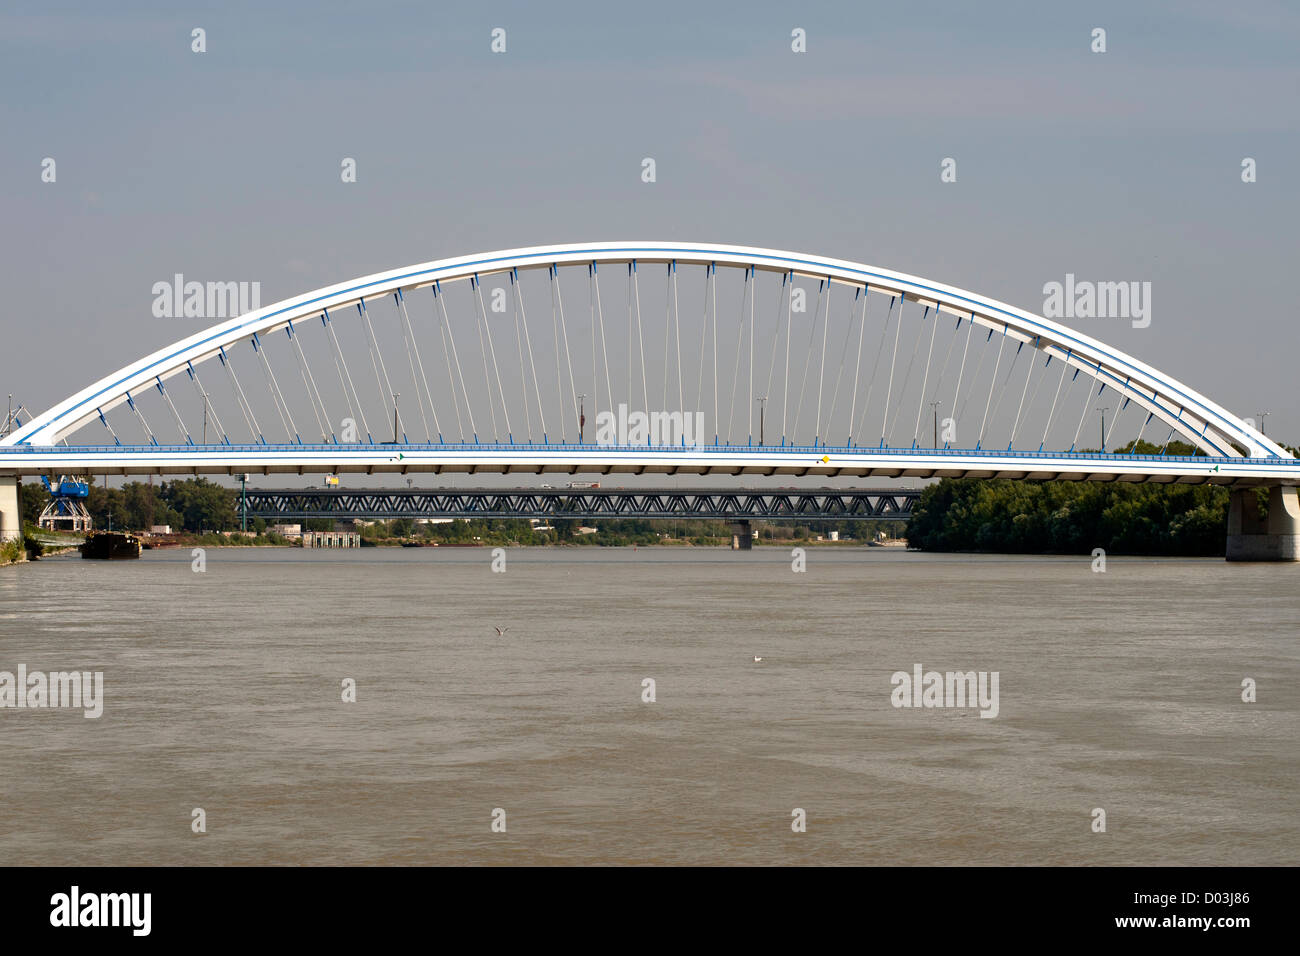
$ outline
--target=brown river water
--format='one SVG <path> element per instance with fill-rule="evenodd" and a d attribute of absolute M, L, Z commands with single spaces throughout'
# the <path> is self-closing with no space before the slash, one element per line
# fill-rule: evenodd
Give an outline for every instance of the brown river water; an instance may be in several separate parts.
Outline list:
<path fill-rule="evenodd" d="M 1298 864 L 1300 851 L 1300 567 L 1114 557 L 1096 574 L 1090 557 L 930 556 L 887 549 L 808 548 L 806 573 L 792 572 L 790 551 L 766 545 L 748 553 L 706 548 L 508 549 L 503 574 L 485 549 L 211 549 L 199 574 L 188 550 L 146 552 L 141 561 L 105 563 L 62 557 L 0 571 L 0 671 L 103 671 L 103 716 L 87 720 L 79 709 L 0 709 L 0 850 L 8 864 Z M 972 708 L 895 708 L 891 674 L 924 670 L 998 672 L 998 716 L 985 720 Z M 1257 702 L 1242 702 L 1245 678 L 1256 681 Z M 192 832 L 193 809 L 204 809 L 206 833 Z M 1105 810 L 1106 832 L 1092 832 L 1095 808 Z M 343 701 L 343 680 L 355 680 L 356 702 Z M 795 808 L 805 811 L 806 833 L 792 830 Z M 655 701 L 643 701 L 644 679 L 654 680 Z M 504 811 L 505 833 L 492 830 L 496 809 Z"/>

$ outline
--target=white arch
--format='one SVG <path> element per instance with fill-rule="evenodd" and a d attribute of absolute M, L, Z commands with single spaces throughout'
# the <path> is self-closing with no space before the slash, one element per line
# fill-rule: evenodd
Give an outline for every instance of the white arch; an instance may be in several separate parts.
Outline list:
<path fill-rule="evenodd" d="M 49 409 L 0 442 L 8 445 L 49 446 L 128 398 L 128 393 L 183 372 L 188 365 L 215 356 L 220 349 L 258 334 L 273 332 L 293 321 L 393 293 L 426 287 L 436 282 L 521 269 L 636 261 L 726 265 L 782 273 L 791 271 L 863 286 L 931 306 L 999 331 L 1090 374 L 1154 414 L 1184 438 L 1214 455 L 1238 458 L 1243 447 L 1251 458 L 1291 457 L 1288 452 L 1241 419 L 1183 383 L 1095 339 L 1014 306 L 922 278 L 859 263 L 780 250 L 705 243 L 625 241 L 538 246 L 443 259 L 355 279 L 278 302 L 211 327 L 163 348 L 105 377 Z"/>

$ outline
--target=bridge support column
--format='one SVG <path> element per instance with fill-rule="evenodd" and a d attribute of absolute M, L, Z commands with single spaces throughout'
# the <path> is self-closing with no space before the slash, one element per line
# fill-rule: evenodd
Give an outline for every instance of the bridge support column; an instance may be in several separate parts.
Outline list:
<path fill-rule="evenodd" d="M 1244 488 L 1231 491 L 1227 535 L 1226 558 L 1230 561 L 1300 561 L 1300 498 L 1297 493 L 1297 488 L 1279 485 L 1270 487 L 1267 519 L 1260 517 L 1256 489 Z"/>
<path fill-rule="evenodd" d="M 0 476 L 0 543 L 22 537 L 21 512 L 19 497 L 19 484 L 17 476 Z"/>
<path fill-rule="evenodd" d="M 732 523 L 732 550 L 752 550 L 753 536 L 752 528 L 749 520 L 742 520 Z"/>

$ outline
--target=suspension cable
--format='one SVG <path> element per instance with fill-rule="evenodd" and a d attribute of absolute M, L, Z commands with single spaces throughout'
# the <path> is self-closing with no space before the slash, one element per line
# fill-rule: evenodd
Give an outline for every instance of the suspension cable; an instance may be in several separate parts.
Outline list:
<path fill-rule="evenodd" d="M 1039 447 L 1039 451 L 1043 450 L 1054 416 L 1054 412 L 1058 402 L 1065 375 L 1069 368 L 1069 359 L 1073 350 L 1067 349 L 1062 360 L 1062 371 L 1052 405 L 1050 409 L 1042 440 Z"/>
<path fill-rule="evenodd" d="M 893 423 L 889 431 L 889 445 L 893 447 L 894 437 L 912 373 L 919 350 L 919 345 L 924 333 L 924 324 L 928 317 L 930 306 L 924 306 L 923 314 L 919 323 L 913 349 L 898 397 L 898 406 L 895 411 Z"/>
<path fill-rule="evenodd" d="M 219 347 L 219 359 L 226 370 L 234 386 L 238 403 L 251 433 L 261 444 L 266 444 L 265 437 L 257 423 L 251 405 L 247 399 L 234 371 L 230 358 L 223 347 Z"/>
<path fill-rule="evenodd" d="M 181 436 L 188 445 L 195 445 L 185 425 L 170 396 L 167 392 L 160 377 L 155 375 L 155 380 L 157 391 L 163 396 L 171 410 L 179 429 Z"/>
<path fill-rule="evenodd" d="M 314 379 L 311 375 L 307 360 L 295 333 L 293 323 L 290 319 L 286 325 L 286 334 L 295 347 L 295 355 L 298 360 L 299 369 L 309 401 L 321 432 L 323 442 L 328 442 L 330 434 L 324 423 L 330 421 L 327 410 L 323 422 L 319 411 L 324 409 L 323 401 L 315 388 Z M 316 407 L 319 401 L 320 410 Z"/>
<path fill-rule="evenodd" d="M 951 409 L 952 413 L 952 421 L 954 428 L 960 417 L 958 406 L 958 400 L 960 396 L 960 387 L 964 374 L 964 368 L 975 323 L 973 312 L 967 316 L 968 326 L 957 381 L 955 386 Z M 945 439 L 945 449 L 949 444 L 949 440 Z"/>
<path fill-rule="evenodd" d="M 834 419 L 834 414 L 837 407 L 839 393 L 842 381 L 844 368 L 848 352 L 848 344 L 851 336 L 853 321 L 853 306 L 862 290 L 855 288 L 853 301 L 848 302 L 845 339 L 840 350 L 840 360 L 831 405 L 826 421 L 826 430 L 829 439 L 831 432 L 831 424 Z"/>
<path fill-rule="evenodd" d="M 362 427 L 366 433 L 368 443 L 373 443 L 373 437 L 364 416 L 364 409 L 354 385 L 327 309 L 323 309 L 321 318 L 322 324 L 328 331 L 333 348 L 333 354 L 336 368 L 349 410 L 349 415 L 355 428 L 356 420 L 360 417 Z"/>
<path fill-rule="evenodd" d="M 381 407 L 387 409 L 391 401 L 395 419 L 400 427 L 400 421 L 396 403 L 396 395 L 392 388 L 389 377 L 366 306 L 365 299 L 358 301 L 357 307 L 368 332 L 372 348 L 371 354 L 372 366 L 375 370 L 377 386 L 381 392 Z M 395 434 L 393 441 L 397 441 L 399 436 Z M 404 429 L 402 429 L 402 439 L 404 440 Z M 382 383 L 380 379 L 380 373 L 382 369 Z M 376 367 L 376 357 L 379 362 Z"/>
<path fill-rule="evenodd" d="M 573 420 L 577 425 L 580 415 L 576 389 L 576 385 L 567 331 L 567 325 L 563 306 L 562 291 L 558 278 L 558 265 L 553 264 L 551 268 L 556 300 L 558 308 L 560 331 L 563 338 L 565 359 L 570 379 Z M 567 429 L 562 427 L 562 441 L 567 433 Z M 560 412 L 563 420 L 563 409 L 561 400 Z M 558 361 L 558 342 L 557 344 L 557 363 Z"/>
<path fill-rule="evenodd" d="M 1024 385 L 1022 389 L 1022 393 L 1011 431 L 1007 450 L 1010 451 L 1014 443 L 1014 439 L 1024 406 L 1025 398 L 1028 392 L 1028 386 L 1033 373 L 1034 363 L 1031 357 L 1027 364 L 1027 371 Z M 1037 344 L 1042 339 L 1036 339 L 1035 350 L 1037 349 Z M 1040 384 L 1042 379 L 1040 375 Z"/>
<path fill-rule="evenodd" d="M 865 399 L 863 411 L 856 424 L 854 430 L 861 435 L 870 406 L 870 400 L 884 347 L 896 297 L 891 296 L 884 323 L 881 338 L 877 348 L 872 373 L 869 379 L 869 385 Z M 864 320 L 865 322 L 866 304 L 864 300 Z"/>
<path fill-rule="evenodd" d="M 223 444 L 230 445 L 229 438 L 210 400 L 209 395 L 200 382 L 197 371 L 191 362 L 187 361 L 187 372 L 196 389 L 205 408 L 205 415 L 211 413 L 213 419 L 222 438 Z"/>
<path fill-rule="evenodd" d="M 891 363 L 882 423 L 881 448 L 885 447 L 885 441 L 890 402 L 892 395 L 892 385 L 897 354 L 898 345 L 902 324 L 902 309 L 906 297 L 900 294 L 898 298 L 900 303 L 898 320 L 895 330 L 895 339 L 891 359 Z"/>
<path fill-rule="evenodd" d="M 738 385 L 741 352 L 744 341 L 744 329 L 745 307 L 750 291 L 750 272 L 753 267 L 746 267 L 738 327 L 738 335 L 735 361 L 733 371 L 732 388 L 729 401 L 728 436 L 728 445 L 732 445 L 732 423 L 734 419 L 734 408 L 736 392 Z"/>
<path fill-rule="evenodd" d="M 800 392 L 796 408 L 796 414 L 793 431 L 797 434 L 799 427 L 803 402 L 805 396 L 811 361 L 811 352 L 815 338 L 815 333 L 818 320 L 820 316 L 823 293 L 827 284 L 827 279 L 819 279 L 818 296 L 814 312 L 814 320 L 810 328 L 808 344 L 806 348 L 805 366 L 802 375 Z"/>
<path fill-rule="evenodd" d="M 608 409 L 612 414 L 614 410 L 612 395 L 612 381 L 609 369 L 606 332 L 603 320 L 603 311 L 599 286 L 598 265 L 593 261 L 590 267 L 595 296 L 596 314 L 601 336 L 602 354 L 606 380 Z"/>
<path fill-rule="evenodd" d="M 934 344 L 940 317 L 940 311 L 936 302 L 935 309 L 935 314 L 932 325 L 932 334 L 928 349 L 926 366 L 920 393 L 920 398 L 914 432 L 912 447 L 916 449 L 919 435 L 919 425 L 922 413 L 925 406 L 925 397 L 927 393 L 929 372 L 931 365 Z"/>
<path fill-rule="evenodd" d="M 503 417 L 509 441 L 513 444 L 513 437 L 509 421 L 507 405 L 501 380 L 492 337 L 482 293 L 481 281 L 476 273 L 473 278 L 473 284 L 482 321 L 483 330 L 486 335 L 488 348 L 491 357 L 493 370 L 498 387 L 503 413 Z M 494 439 L 499 440 L 496 431 L 494 418 Z M 487 383 L 490 397 L 490 379 Z M 485 379 L 487 369 L 485 363 Z"/>
<path fill-rule="evenodd" d="M 848 423 L 848 433 L 847 446 L 851 448 L 856 415 L 856 396 L 858 392 L 862 348 L 865 336 L 865 327 L 867 303 L 869 295 L 869 286 L 865 286 L 861 291 L 862 306 L 859 341 L 855 366 L 853 387 L 851 397 L 851 408 Z"/>
<path fill-rule="evenodd" d="M 532 373 L 541 429 L 543 433 L 543 443 L 548 442 L 539 381 L 536 372 L 533 348 L 531 344 L 531 338 L 526 319 L 526 312 L 522 296 L 522 286 L 516 268 L 512 273 L 512 285 L 516 298 L 516 302 L 523 330 L 525 343 L 528 351 L 530 367 Z"/>
<path fill-rule="evenodd" d="M 472 415 L 472 408 L 468 394 L 464 375 L 459 359 L 440 281 L 436 281 L 433 286 L 435 301 L 440 309 L 440 328 L 446 334 L 443 341 L 444 354 L 448 356 L 448 373 L 451 380 L 452 394 L 456 409 L 458 428 L 462 444 L 464 443 L 464 435 L 460 415 L 459 401 L 456 396 L 456 378 L 451 375 L 451 363 L 454 358 L 455 370 L 458 375 L 465 404 L 466 415 L 468 419 L 474 443 L 478 445 L 478 438 Z"/>
<path fill-rule="evenodd" d="M 290 439 L 301 445 L 301 439 L 279 387 L 257 333 L 253 332 L 251 339 L 251 343 L 255 353 L 261 358 L 263 370 L 266 374 L 269 390 L 278 413 Z"/>
<path fill-rule="evenodd" d="M 991 417 L 996 420 L 1002 401 L 1006 394 L 1009 383 L 1014 373 L 1020 355 L 1025 344 L 1024 342 L 1019 342 L 1001 389 L 998 392 L 997 402 L 993 406 Z M 977 447 L 983 444 L 984 431 L 982 427 L 981 433 Z"/>
<path fill-rule="evenodd" d="M 533 434 L 531 428 L 531 415 L 527 384 L 527 368 L 524 363 L 523 350 L 523 340 L 519 317 L 518 297 L 514 293 L 515 278 L 513 269 L 510 274 L 510 279 L 512 290 L 512 311 L 516 335 L 517 351 L 521 377 L 521 394 L 523 399 L 526 421 L 527 439 L 529 444 L 533 444 Z"/>
<path fill-rule="evenodd" d="M 159 444 L 135 402 L 129 391 L 126 391 L 126 398 L 129 406 L 136 415 L 152 445 L 158 446 Z"/>
<path fill-rule="evenodd" d="M 1081 432 L 1083 423 L 1087 415 L 1088 408 L 1093 399 L 1093 397 L 1090 384 L 1085 393 L 1085 399 L 1083 408 L 1073 441 L 1071 445 L 1070 451 L 1074 451 L 1077 444 L 1079 435 Z M 1099 360 L 1093 373 L 1092 384 L 1096 384 L 1100 373 L 1101 365 Z"/>
<path fill-rule="evenodd" d="M 426 396 L 440 444 L 443 440 L 442 432 L 429 386 L 415 334 L 404 299 L 403 292 L 399 288 L 394 295 L 402 316 L 405 334 L 409 336 L 410 346 L 408 350 L 408 362 L 414 353 L 414 365 L 419 367 L 419 381 L 424 386 L 424 396 L 420 396 L 418 384 L 415 379 L 416 367 L 411 368 L 413 382 L 417 387 L 417 396 L 420 400 L 421 414 L 427 437 L 431 441 L 432 437 L 428 429 L 428 422 L 424 418 L 424 400 Z"/>

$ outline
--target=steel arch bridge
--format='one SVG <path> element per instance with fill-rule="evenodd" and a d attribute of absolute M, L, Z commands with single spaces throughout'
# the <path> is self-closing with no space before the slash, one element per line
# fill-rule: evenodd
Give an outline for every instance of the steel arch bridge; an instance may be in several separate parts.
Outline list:
<path fill-rule="evenodd" d="M 865 264 L 771 249 L 687 242 L 600 242 L 522 248 L 428 262 L 318 289 L 216 324 L 135 361 L 79 391 L 0 440 L 0 475 L 450 472 L 491 473 L 955 476 L 1213 483 L 1291 488 L 1300 483 L 1300 462 L 1252 426 L 1190 386 L 1096 339 L 1032 313 L 963 289 Z M 1169 454 L 1175 440 L 1196 453 Z"/>

